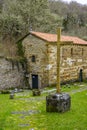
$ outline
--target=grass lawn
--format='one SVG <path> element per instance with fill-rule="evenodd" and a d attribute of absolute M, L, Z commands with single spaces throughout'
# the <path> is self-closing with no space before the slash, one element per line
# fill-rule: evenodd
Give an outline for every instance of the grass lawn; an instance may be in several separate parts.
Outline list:
<path fill-rule="evenodd" d="M 87 90 L 82 91 L 82 92 L 73 93 L 69 94 L 71 95 L 71 110 L 67 112 L 60 114 L 62 113 L 47 113 L 46 110 L 46 95 L 48 95 L 48 93 L 44 93 L 40 96 L 36 97 L 33 97 L 31 91 L 28 90 L 28 91 L 20 93 L 16 93 L 14 99 L 9 99 L 9 94 L 0 94 L 0 130 L 87 130 Z M 65 90 L 65 88 L 61 91 L 68 91 L 72 90 L 72 88 L 68 88 Z M 76 89 L 79 89 L 77 86 Z"/>

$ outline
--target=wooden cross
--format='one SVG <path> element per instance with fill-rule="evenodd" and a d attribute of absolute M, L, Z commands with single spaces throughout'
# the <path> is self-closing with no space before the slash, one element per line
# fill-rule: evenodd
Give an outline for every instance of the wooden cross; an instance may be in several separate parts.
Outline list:
<path fill-rule="evenodd" d="M 60 50 L 61 36 L 61 28 L 58 28 L 57 35 L 57 86 L 56 84 L 57 89 L 57 93 L 58 93 L 62 92 L 60 90 Z"/>

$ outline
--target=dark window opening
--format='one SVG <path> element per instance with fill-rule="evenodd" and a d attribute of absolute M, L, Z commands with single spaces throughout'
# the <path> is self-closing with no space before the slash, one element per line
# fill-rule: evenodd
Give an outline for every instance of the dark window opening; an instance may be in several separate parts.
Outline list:
<path fill-rule="evenodd" d="M 71 48 L 71 56 L 73 56 L 73 48 Z"/>
<path fill-rule="evenodd" d="M 32 62 L 35 62 L 36 60 L 36 58 L 34 54 L 32 57 Z"/>

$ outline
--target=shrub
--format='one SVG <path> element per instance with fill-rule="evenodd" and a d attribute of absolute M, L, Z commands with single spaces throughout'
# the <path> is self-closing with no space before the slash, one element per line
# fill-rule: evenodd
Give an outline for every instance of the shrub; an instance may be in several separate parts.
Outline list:
<path fill-rule="evenodd" d="M 1 94 L 9 94 L 11 92 L 8 90 L 1 90 L 1 92 L 0 90 Z"/>

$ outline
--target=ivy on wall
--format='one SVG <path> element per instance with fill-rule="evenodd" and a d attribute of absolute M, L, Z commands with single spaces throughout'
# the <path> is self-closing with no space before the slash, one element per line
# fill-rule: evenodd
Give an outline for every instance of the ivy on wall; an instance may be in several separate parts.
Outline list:
<path fill-rule="evenodd" d="M 17 48 L 18 48 L 17 52 L 18 56 L 23 57 L 24 57 L 24 49 L 22 45 L 22 41 L 18 41 L 17 44 Z"/>

